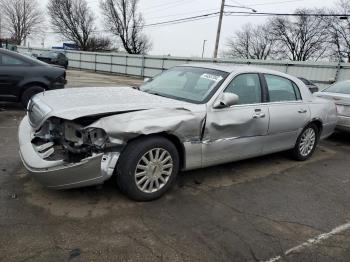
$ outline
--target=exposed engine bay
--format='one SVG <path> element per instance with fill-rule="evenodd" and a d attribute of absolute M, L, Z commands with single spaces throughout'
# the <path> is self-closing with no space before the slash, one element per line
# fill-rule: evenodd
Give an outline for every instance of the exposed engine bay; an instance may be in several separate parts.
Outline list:
<path fill-rule="evenodd" d="M 52 117 L 45 121 L 43 125 L 34 133 L 34 137 L 32 141 L 41 157 L 47 160 L 55 160 L 62 159 L 68 162 L 77 162 L 84 158 L 91 156 L 95 153 L 101 153 L 109 144 L 109 140 L 105 130 L 98 128 L 87 128 L 79 123 L 58 118 Z"/>

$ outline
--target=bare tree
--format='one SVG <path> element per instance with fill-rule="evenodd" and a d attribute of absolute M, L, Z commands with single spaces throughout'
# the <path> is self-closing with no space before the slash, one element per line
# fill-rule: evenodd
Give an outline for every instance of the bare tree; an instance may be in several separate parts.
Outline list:
<path fill-rule="evenodd" d="M 253 26 L 250 24 L 245 24 L 241 30 L 235 32 L 234 36 L 227 41 L 227 45 L 229 49 L 225 54 L 235 58 L 254 59 L 266 59 L 273 54 L 274 42 L 270 35 L 268 28 L 265 25 Z"/>
<path fill-rule="evenodd" d="M 272 35 L 280 51 L 280 55 L 291 60 L 296 61 L 317 60 L 326 56 L 326 51 L 329 46 L 328 44 L 328 26 L 320 16 L 309 16 L 308 13 L 324 12 L 319 10 L 314 10 L 302 9 L 295 12 L 300 15 L 291 19 L 282 17 L 277 17 L 272 19 L 267 23 L 271 30 Z"/>
<path fill-rule="evenodd" d="M 111 31 L 114 34 L 119 37 L 125 50 L 131 54 L 144 54 L 151 49 L 151 43 L 147 36 L 142 33 L 144 26 L 144 20 L 141 14 L 137 12 L 137 8 L 138 0 L 102 0 L 100 5 L 105 19 L 105 25 L 106 29 Z"/>
<path fill-rule="evenodd" d="M 345 61 L 350 62 L 350 19 L 349 17 L 341 19 L 335 16 L 328 19 L 329 25 L 329 33 L 331 46 L 330 57 L 333 60 Z M 350 14 L 350 2 L 346 0 L 339 0 L 336 5 L 336 9 L 330 11 L 333 13 Z"/>
<path fill-rule="evenodd" d="M 91 38 L 93 35 L 95 29 L 94 24 L 94 17 L 88 5 L 86 0 L 49 0 L 48 6 L 47 6 L 49 15 L 50 15 L 52 27 L 58 33 L 64 38 L 74 42 L 78 45 L 81 50 L 88 51 L 91 43 Z"/>
<path fill-rule="evenodd" d="M 87 43 L 87 50 L 90 51 L 107 51 L 111 49 L 112 47 L 112 43 L 110 39 L 106 37 L 90 37 Z"/>
<path fill-rule="evenodd" d="M 43 13 L 37 1 L 35 0 L 0 0 L 0 9 L 1 21 L 3 25 L 4 30 L 9 34 L 16 44 L 20 45 L 28 36 L 30 34 L 34 35 L 40 31 L 44 18 Z"/>

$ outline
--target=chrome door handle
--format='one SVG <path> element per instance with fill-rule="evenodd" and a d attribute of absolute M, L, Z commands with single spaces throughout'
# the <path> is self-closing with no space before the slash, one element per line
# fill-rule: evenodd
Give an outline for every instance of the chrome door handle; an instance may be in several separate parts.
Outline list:
<path fill-rule="evenodd" d="M 300 109 L 299 108 L 298 113 L 307 113 L 307 110 L 305 109 Z"/>
<path fill-rule="evenodd" d="M 254 114 L 253 117 L 255 119 L 260 118 L 264 118 L 266 115 L 263 113 L 259 114 Z"/>

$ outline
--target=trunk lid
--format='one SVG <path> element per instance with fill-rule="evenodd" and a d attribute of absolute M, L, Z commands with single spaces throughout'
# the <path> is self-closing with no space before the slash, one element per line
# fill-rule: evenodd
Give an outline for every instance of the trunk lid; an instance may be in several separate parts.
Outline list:
<path fill-rule="evenodd" d="M 320 97 L 325 98 L 333 101 L 336 105 L 338 114 L 341 115 L 346 116 L 350 116 L 350 94 L 333 93 L 327 92 L 319 92 L 314 94 L 318 97 Z"/>

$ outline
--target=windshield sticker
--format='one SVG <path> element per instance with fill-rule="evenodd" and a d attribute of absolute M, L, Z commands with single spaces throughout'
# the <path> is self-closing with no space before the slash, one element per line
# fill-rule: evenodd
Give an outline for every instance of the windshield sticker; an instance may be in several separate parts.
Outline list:
<path fill-rule="evenodd" d="M 202 78 L 217 82 L 220 82 L 218 81 L 222 80 L 222 76 L 215 75 L 204 73 L 206 74 L 202 74 L 201 77 Z"/>

